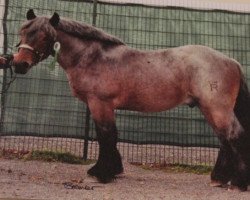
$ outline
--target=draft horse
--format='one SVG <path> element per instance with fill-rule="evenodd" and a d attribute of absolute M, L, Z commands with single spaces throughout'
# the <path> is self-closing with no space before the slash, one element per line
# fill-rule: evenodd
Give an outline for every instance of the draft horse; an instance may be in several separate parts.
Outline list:
<path fill-rule="evenodd" d="M 111 181 L 118 174 L 123 172 L 121 157 L 117 148 L 117 129 L 115 123 L 115 109 L 122 109 L 145 112 L 154 112 L 167 110 L 182 104 L 186 104 L 192 107 L 196 106 L 200 109 L 208 123 L 212 126 L 220 141 L 221 145 L 217 161 L 211 176 L 212 186 L 222 186 L 227 183 L 231 183 L 229 187 L 246 191 L 250 178 L 250 95 L 239 63 L 217 51 L 205 46 L 195 45 L 190 45 L 160 50 L 144 51 L 130 48 L 119 39 L 99 29 L 87 24 L 60 18 L 56 12 L 52 17 L 41 16 L 37 17 L 31 9 L 27 13 L 27 20 L 23 24 L 20 30 L 20 43 L 18 47 L 18 51 L 14 56 L 15 73 L 25 74 L 33 66 L 50 56 L 56 56 L 53 48 L 54 42 L 59 42 L 61 46 L 57 61 L 66 73 L 73 95 L 88 105 L 95 123 L 99 147 L 99 156 L 96 164 L 89 170 L 87 174 L 97 177 L 100 182 L 106 183 Z"/>

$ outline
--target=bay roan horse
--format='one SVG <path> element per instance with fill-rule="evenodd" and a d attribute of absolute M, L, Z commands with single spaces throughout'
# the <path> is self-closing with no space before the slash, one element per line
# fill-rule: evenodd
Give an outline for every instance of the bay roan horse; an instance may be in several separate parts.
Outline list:
<path fill-rule="evenodd" d="M 31 9 L 27 13 L 27 20 L 20 29 L 20 36 L 21 40 L 18 53 L 14 54 L 15 73 L 25 74 L 30 68 L 50 55 L 54 56 L 53 44 L 58 41 L 61 46 L 57 61 L 66 73 L 73 95 L 83 101 L 88 105 L 95 123 L 99 147 L 99 155 L 97 163 L 87 172 L 105 184 L 110 181 L 118 174 L 123 172 L 121 157 L 117 149 L 117 133 L 114 110 L 119 109 L 148 112 L 164 111 L 183 104 L 199 107 L 208 122 L 212 126 L 220 141 L 221 145 L 217 161 L 211 176 L 213 186 L 221 186 L 231 182 L 229 187 L 246 191 L 250 178 L 250 114 L 250 95 L 239 63 L 217 51 L 207 47 L 198 45 L 191 45 L 161 50 L 149 51 L 143 51 L 130 48 L 117 38 L 106 33 L 88 24 L 62 19 L 56 13 L 51 17 L 37 17 Z"/>

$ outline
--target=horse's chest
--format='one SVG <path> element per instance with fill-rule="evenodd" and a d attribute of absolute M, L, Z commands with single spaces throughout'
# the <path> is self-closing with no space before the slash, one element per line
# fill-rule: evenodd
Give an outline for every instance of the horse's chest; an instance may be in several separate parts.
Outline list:
<path fill-rule="evenodd" d="M 79 79 L 75 78 L 76 79 L 72 78 L 68 78 L 70 87 L 71 89 L 72 95 L 78 98 L 83 101 L 86 101 L 86 98 L 87 94 L 86 89 L 84 85 Z"/>

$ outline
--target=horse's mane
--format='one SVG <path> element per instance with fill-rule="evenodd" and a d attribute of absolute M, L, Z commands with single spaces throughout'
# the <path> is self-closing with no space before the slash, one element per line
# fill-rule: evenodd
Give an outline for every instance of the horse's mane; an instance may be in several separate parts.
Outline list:
<path fill-rule="evenodd" d="M 125 43 L 121 41 L 121 40 L 101 30 L 86 23 L 79 23 L 79 22 L 62 19 L 61 19 L 56 29 L 60 30 L 74 36 L 79 38 L 91 40 L 95 40 L 103 42 L 107 44 L 112 44 L 121 45 Z"/>
<path fill-rule="evenodd" d="M 123 45 L 124 45 L 124 42 L 123 42 L 119 39 L 97 28 L 86 23 L 82 23 L 75 21 L 68 20 L 64 19 L 60 19 L 58 26 L 56 26 L 56 29 L 64 32 L 78 38 L 83 39 L 100 41 L 106 44 Z M 28 28 L 32 26 L 32 29 L 36 30 L 37 29 L 41 29 L 54 35 L 55 34 L 55 30 L 49 24 L 49 18 L 47 17 L 37 17 L 37 19 L 25 22 L 20 30 Z"/>

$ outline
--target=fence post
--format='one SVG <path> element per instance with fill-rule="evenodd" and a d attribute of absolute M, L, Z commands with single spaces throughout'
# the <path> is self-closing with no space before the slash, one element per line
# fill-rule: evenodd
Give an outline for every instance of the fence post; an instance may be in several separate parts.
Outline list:
<path fill-rule="evenodd" d="M 93 0 L 93 4 L 94 2 L 93 7 L 93 12 L 92 25 L 95 26 L 96 26 L 97 11 L 97 5 L 98 1 L 97 0 Z"/>
<path fill-rule="evenodd" d="M 86 161 L 88 157 L 88 143 L 89 137 L 90 121 L 90 111 L 88 106 L 87 105 L 86 111 L 85 128 L 84 145 L 83 159 Z M 92 25 L 95 26 L 96 26 L 97 9 L 97 5 L 98 1 L 97 0 L 93 0 L 93 6 Z"/>
<path fill-rule="evenodd" d="M 87 105 L 86 110 L 86 115 L 85 124 L 85 128 L 84 143 L 83 158 L 86 161 L 88 157 L 88 143 L 89 137 L 90 121 L 90 111 Z"/>
<path fill-rule="evenodd" d="M 5 90 L 6 92 L 7 75 L 7 69 L 3 69 L 3 78 L 1 92 L 1 111 L 0 128 L 0 135 L 3 131 L 3 126 L 5 114 L 5 105 L 6 97 Z M 8 46 L 7 33 L 7 20 L 8 12 L 9 0 L 5 0 L 4 12 L 3 19 L 3 38 L 4 36 L 3 45 L 3 54 L 6 55 L 7 53 Z"/>

